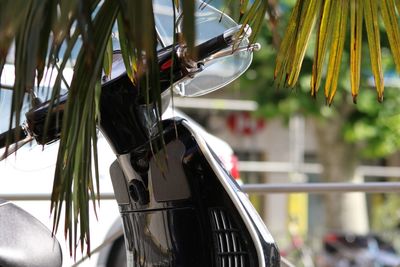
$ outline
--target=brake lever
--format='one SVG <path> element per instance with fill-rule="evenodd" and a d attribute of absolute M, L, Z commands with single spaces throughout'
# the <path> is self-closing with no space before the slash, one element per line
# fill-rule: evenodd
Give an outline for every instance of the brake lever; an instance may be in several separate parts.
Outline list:
<path fill-rule="evenodd" d="M 258 51 L 261 49 L 261 45 L 259 43 L 255 43 L 253 44 L 242 46 L 240 46 L 236 48 L 228 48 L 220 51 L 208 57 L 201 61 L 203 64 L 209 61 L 224 57 L 232 55 L 239 52 L 246 51 L 251 52 Z"/>
<path fill-rule="evenodd" d="M 246 51 L 251 52 L 258 51 L 261 49 L 261 45 L 259 43 L 255 43 L 250 45 L 240 46 L 236 48 L 232 48 L 230 47 L 215 53 L 208 57 L 204 59 L 197 62 L 193 61 L 186 61 L 191 64 L 186 64 L 185 67 L 189 78 L 193 78 L 196 74 L 201 72 L 205 69 L 204 68 L 205 63 L 209 62 L 209 61 L 229 56 L 234 55 L 234 54 L 239 52 Z"/>

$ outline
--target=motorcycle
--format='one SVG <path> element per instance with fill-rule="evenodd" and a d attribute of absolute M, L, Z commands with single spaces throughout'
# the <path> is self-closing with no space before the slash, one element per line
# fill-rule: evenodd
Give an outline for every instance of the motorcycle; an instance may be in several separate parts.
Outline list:
<path fill-rule="evenodd" d="M 327 233 L 323 239 L 323 249 L 319 258 L 319 266 L 328 267 L 359 267 L 363 266 L 380 267 L 392 267 L 400 265 L 400 256 L 394 248 L 393 245 L 376 235 L 372 234 L 361 235 L 345 233 Z"/>
<path fill-rule="evenodd" d="M 158 114 L 162 113 L 170 102 L 171 72 L 173 79 L 173 90 L 178 95 L 189 97 L 199 96 L 223 87 L 237 78 L 247 69 L 252 59 L 252 51 L 259 49 L 259 44 L 249 44 L 247 38 L 251 28 L 238 25 L 226 15 L 211 6 L 198 3 L 202 8 L 196 11 L 197 32 L 202 33 L 197 41 L 197 55 L 195 59 L 188 56 L 184 43 L 173 43 L 173 13 L 171 1 L 154 0 L 153 4 L 159 44 L 158 57 L 162 103 L 162 111 L 155 103 L 144 103 L 127 75 L 121 53 L 114 50 L 111 76 L 103 75 L 100 102 L 101 121 L 100 128 L 116 154 L 116 159 L 110 168 L 110 175 L 122 222 L 126 255 L 124 265 L 134 266 L 280 266 L 280 257 L 277 245 L 245 193 L 225 169 L 213 150 L 188 121 L 178 117 L 161 121 L 162 127 L 156 127 Z M 36 220 L 9 202 L 0 202 L 0 266 L 61 266 L 59 244 L 46 229 L 32 228 Z M 46 102 L 27 112 L 25 125 L 0 135 L 0 145 L 5 145 L 6 138 L 13 137 L 13 143 L 30 136 L 34 137 L 40 144 L 46 144 L 59 138 L 60 131 L 59 126 L 63 113 L 62 108 L 68 96 L 64 95 L 54 103 Z M 49 243 L 46 247 L 35 250 L 37 240 Z M 46 130 L 44 126 L 49 112 L 58 112 L 50 115 L 50 123 Z M 15 229 L 15 222 L 26 224 Z M 33 240 L 33 245 L 27 245 L 27 239 Z M 31 259 L 41 259 L 37 263 Z M 10 238 L 13 245 L 9 246 Z"/>

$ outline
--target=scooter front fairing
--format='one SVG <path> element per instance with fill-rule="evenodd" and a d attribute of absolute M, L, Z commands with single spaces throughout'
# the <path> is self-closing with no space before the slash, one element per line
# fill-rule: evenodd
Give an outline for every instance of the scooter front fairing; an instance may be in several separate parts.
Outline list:
<path fill-rule="evenodd" d="M 197 134 L 187 121 L 176 118 L 164 122 L 164 129 L 165 150 L 153 155 L 148 143 L 129 154 L 121 155 L 111 168 L 111 175 L 123 222 L 129 266 L 279 266 L 280 258 L 276 244 L 244 193 L 223 167 L 201 136 Z"/>

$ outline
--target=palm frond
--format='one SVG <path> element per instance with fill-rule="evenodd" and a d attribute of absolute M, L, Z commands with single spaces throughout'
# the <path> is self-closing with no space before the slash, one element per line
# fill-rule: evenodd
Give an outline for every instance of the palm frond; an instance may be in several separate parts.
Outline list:
<path fill-rule="evenodd" d="M 78 57 L 75 72 L 80 74 L 73 76 L 64 113 L 60 144 L 52 196 L 52 211 L 54 211 L 54 229 L 57 228 L 64 201 L 65 201 L 65 219 L 64 232 L 70 241 L 70 252 L 75 251 L 76 245 L 72 233 L 76 237 L 79 229 L 82 249 L 84 240 L 86 241 L 88 253 L 90 252 L 89 219 L 89 203 L 90 199 L 95 207 L 95 193 L 92 172 L 92 155 L 96 153 L 97 134 L 96 129 L 98 110 L 96 99 L 104 59 L 103 59 L 109 40 L 113 24 L 118 11 L 118 6 L 115 1 L 105 1 L 99 9 L 93 21 L 91 26 L 87 25 L 84 27 L 93 27 L 92 36 L 88 35 L 82 40 L 86 50 L 82 50 Z M 98 175 L 96 174 L 96 184 L 98 185 Z"/>
<path fill-rule="evenodd" d="M 379 14 L 384 23 L 397 69 L 398 71 L 400 66 L 399 33 L 398 17 L 395 10 L 400 7 L 399 1 L 395 0 L 376 1 L 372 0 L 347 0 L 343 1 L 323 0 L 317 0 L 315 4 L 310 0 L 298 0 L 292 12 L 277 58 L 275 70 L 275 75 L 278 86 L 292 87 L 296 84 L 304 56 L 304 52 L 309 42 L 309 31 L 313 30 L 312 21 L 316 20 L 317 30 L 316 46 L 314 54 L 314 61 L 311 84 L 311 94 L 315 95 L 319 88 L 322 78 L 325 78 L 325 95 L 327 103 L 331 103 L 336 92 L 338 76 L 346 33 L 349 29 L 346 17 L 350 16 L 350 53 L 351 85 L 354 102 L 359 92 L 362 40 L 362 28 L 364 22 L 367 35 L 373 76 L 374 76 L 378 100 L 382 101 L 384 88 L 379 27 Z M 325 77 L 323 73 L 325 66 L 324 62 L 326 54 L 329 54 L 329 61 Z"/>
<path fill-rule="evenodd" d="M 50 106 L 58 103 L 63 82 L 67 82 L 62 74 L 72 60 L 74 67 L 74 74 L 70 83 L 67 102 L 64 108 L 60 143 L 51 198 L 51 210 L 53 214 L 53 232 L 57 231 L 62 212 L 65 214 L 64 233 L 69 245 L 71 255 L 76 256 L 76 249 L 80 243 L 82 251 L 86 244 L 88 255 L 90 251 L 89 216 L 90 201 L 95 208 L 95 200 L 99 193 L 97 153 L 97 138 L 96 127 L 100 118 L 99 110 L 100 82 L 102 69 L 106 75 L 111 71 L 112 55 L 111 29 L 117 20 L 121 50 L 130 79 L 138 86 L 140 93 L 147 103 L 154 100 L 161 106 L 161 97 L 159 93 L 157 51 L 157 43 L 152 1 L 74 0 L 70 1 L 58 0 L 34 1 L 27 2 L 20 0 L 12 1 L 4 0 L 0 12 L 0 75 L 12 47 L 15 47 L 14 60 L 15 77 L 11 107 L 13 115 L 9 118 L 11 124 L 20 124 L 22 105 L 27 92 L 31 92 L 35 86 L 39 87 L 44 76 L 55 76 L 54 83 L 46 82 L 45 87 L 51 87 Z M 190 22 L 185 31 L 193 33 L 194 23 L 193 14 L 189 14 L 185 20 Z M 45 129 L 50 124 L 50 115 L 46 118 Z M 75 59 L 72 55 L 77 49 L 79 56 Z M 186 40 L 194 39 L 194 34 Z M 185 12 L 194 12 L 193 6 L 190 11 Z"/>

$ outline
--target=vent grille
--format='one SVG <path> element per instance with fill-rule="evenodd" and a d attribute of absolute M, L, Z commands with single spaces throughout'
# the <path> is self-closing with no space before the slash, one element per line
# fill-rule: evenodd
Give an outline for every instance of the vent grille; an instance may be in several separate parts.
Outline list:
<path fill-rule="evenodd" d="M 216 254 L 216 266 L 227 267 L 241 267 L 248 266 L 248 253 L 245 246 L 239 230 L 233 223 L 226 212 L 220 208 L 215 208 L 210 210 L 211 223 L 213 232 L 214 243 Z"/>

